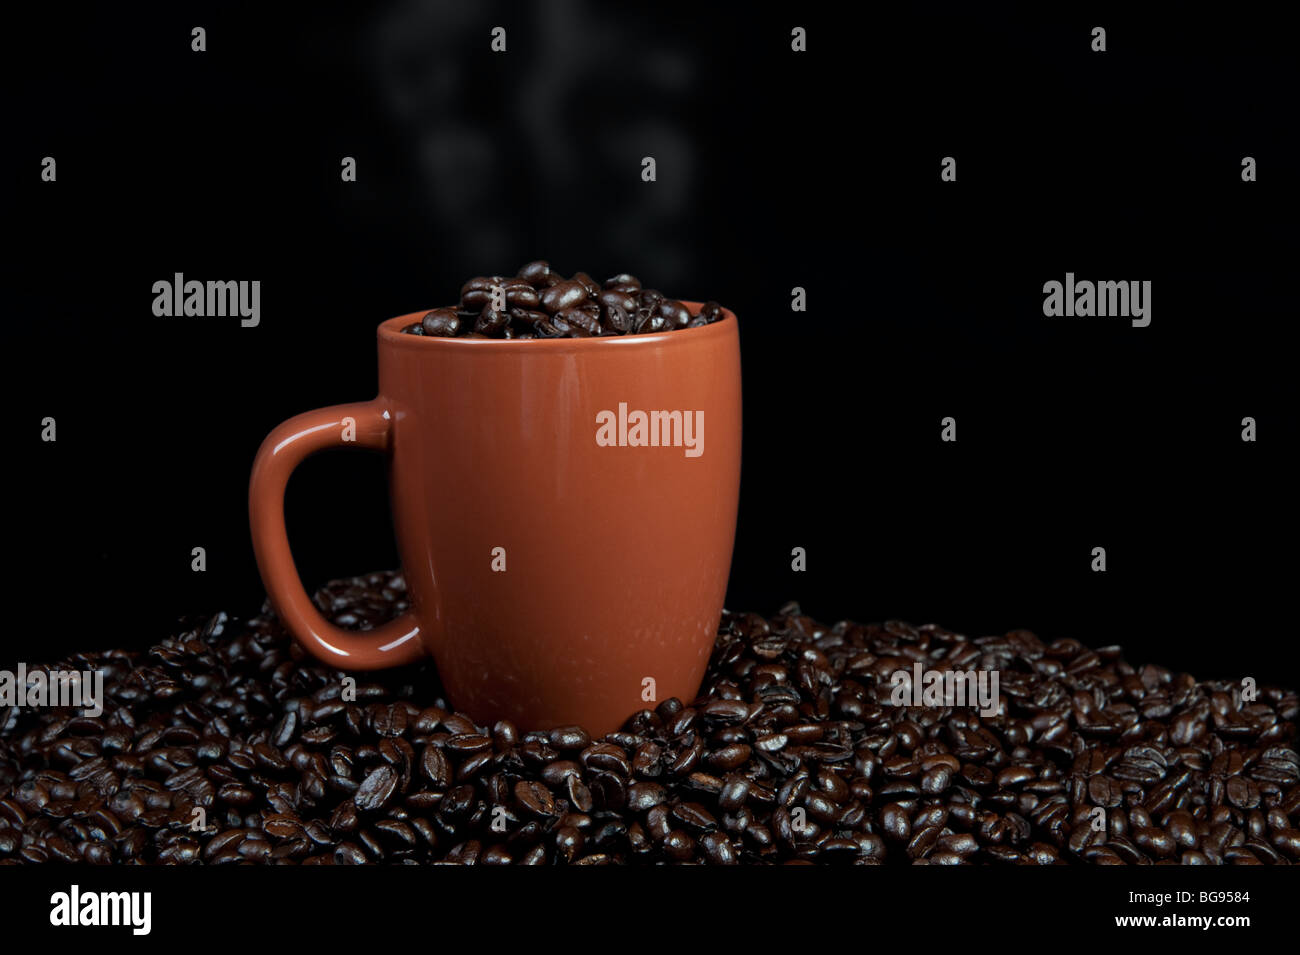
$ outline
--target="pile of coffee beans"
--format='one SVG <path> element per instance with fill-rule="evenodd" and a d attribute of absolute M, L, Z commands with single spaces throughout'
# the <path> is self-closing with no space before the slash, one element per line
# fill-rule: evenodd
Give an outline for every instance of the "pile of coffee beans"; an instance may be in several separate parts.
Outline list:
<path fill-rule="evenodd" d="M 600 283 L 583 271 L 568 278 L 552 270 L 546 260 L 526 263 L 514 277 L 490 276 L 472 278 L 462 287 L 459 304 L 429 311 L 420 322 L 403 327 L 403 333 L 436 337 L 519 339 L 551 339 L 653 333 L 707 325 L 722 318 L 721 306 L 710 300 L 693 316 L 683 304 L 653 289 L 644 288 L 637 277 L 623 272 Z"/>
<path fill-rule="evenodd" d="M 117 651 L 77 655 L 61 668 L 103 668 L 107 701 L 99 718 L 64 709 L 12 710 L 0 719 L 0 862 L 353 864 L 367 863 L 556 864 L 660 863 L 1005 864 L 1291 864 L 1300 860 L 1300 762 L 1296 750 L 1297 694 L 1267 685 L 1248 703 L 1234 684 L 1200 681 L 1155 665 L 1129 666 L 1116 646 L 1093 650 L 1067 638 L 1046 644 L 1027 630 L 973 640 L 937 626 L 819 624 L 790 604 L 773 617 L 726 613 L 700 698 L 687 703 L 672 698 L 631 716 L 623 730 L 595 740 L 577 725 L 533 732 L 506 722 L 484 727 L 447 707 L 430 665 L 358 676 L 354 699 L 344 698 L 342 674 L 305 657 L 269 612 L 243 623 L 221 614 L 140 654 Z M 967 707 L 890 705 L 891 675 L 918 662 L 930 669 L 997 670 L 1003 705 L 989 718 Z M 406 608 L 405 588 L 398 574 L 376 574 L 330 584 L 316 601 L 340 626 L 368 630 Z"/>

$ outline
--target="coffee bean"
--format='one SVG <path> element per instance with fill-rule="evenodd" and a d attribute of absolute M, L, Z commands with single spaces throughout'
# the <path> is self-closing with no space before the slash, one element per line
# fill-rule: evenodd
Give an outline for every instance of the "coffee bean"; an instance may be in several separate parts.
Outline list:
<path fill-rule="evenodd" d="M 254 748 L 254 756 L 258 764 L 273 772 L 284 772 L 291 769 L 291 765 L 277 749 L 268 743 L 259 743 Z"/>
<path fill-rule="evenodd" d="M 590 739 L 586 732 L 581 727 L 573 726 L 566 726 L 551 730 L 549 734 L 549 743 L 558 750 L 565 751 L 582 750 L 590 745 Z"/>
<path fill-rule="evenodd" d="M 936 766 L 925 773 L 921 782 L 921 790 L 928 795 L 937 795 L 942 793 L 951 785 L 952 777 L 952 770 L 945 766 Z"/>
<path fill-rule="evenodd" d="M 695 849 L 694 840 L 684 831 L 675 829 L 669 832 L 663 843 L 663 849 L 669 858 L 679 861 L 689 860 L 693 857 Z"/>
<path fill-rule="evenodd" d="M 1141 827 L 1134 830 L 1134 843 L 1140 848 L 1146 850 L 1157 857 L 1163 857 L 1172 856 L 1176 849 L 1176 844 L 1173 838 L 1167 833 L 1157 828 L 1151 827 Z"/>
<path fill-rule="evenodd" d="M 527 309 L 537 309 L 541 303 L 541 297 L 537 290 L 526 283 L 516 283 L 505 288 L 506 303 L 509 307 Z"/>
<path fill-rule="evenodd" d="M 899 805 L 895 803 L 886 806 L 881 810 L 880 823 L 882 831 L 886 838 L 899 842 L 906 842 L 911 836 L 911 822 L 906 811 Z"/>
<path fill-rule="evenodd" d="M 533 816 L 545 819 L 556 815 L 556 808 L 553 796 L 548 788 L 542 783 L 528 780 L 521 780 L 515 784 L 513 791 L 516 800 L 523 811 Z"/>
<path fill-rule="evenodd" d="M 499 311 L 489 306 L 484 306 L 474 323 L 473 330 L 476 334 L 488 337 L 496 337 L 505 330 L 510 321 L 510 317 L 507 311 Z"/>
<path fill-rule="evenodd" d="M 1036 775 L 1033 769 L 1023 766 L 1012 766 L 1000 771 L 996 777 L 998 785 L 1004 788 L 1017 788 L 1034 779 Z"/>
<path fill-rule="evenodd" d="M 376 769 L 367 776 L 356 791 L 354 801 L 357 809 L 363 812 L 370 812 L 382 810 L 391 802 L 396 792 L 398 776 L 391 767 L 385 765 Z"/>
<path fill-rule="evenodd" d="M 623 809 L 626 804 L 627 792 L 627 786 L 623 779 L 617 774 L 604 771 L 597 771 L 591 775 L 588 786 L 592 796 L 595 808 L 605 811 L 617 812 Z"/>
<path fill-rule="evenodd" d="M 740 808 L 744 804 L 750 793 L 751 784 L 748 778 L 738 773 L 734 773 L 727 776 L 718 795 L 718 804 L 724 809 L 730 811 Z"/>
<path fill-rule="evenodd" d="M 656 311 L 652 311 L 643 307 L 636 314 L 634 325 L 635 334 L 651 334 L 661 332 L 668 328 L 666 320 Z"/>
<path fill-rule="evenodd" d="M 735 865 L 738 861 L 737 855 L 730 841 L 723 833 L 713 831 L 707 833 L 701 837 L 700 843 L 706 858 L 711 864 L 720 865 Z"/>
<path fill-rule="evenodd" d="M 745 743 L 735 742 L 719 748 L 709 753 L 705 758 L 705 762 L 710 766 L 716 769 L 725 770 L 735 769 L 743 765 L 750 759 L 751 749 L 749 745 Z"/>
<path fill-rule="evenodd" d="M 450 762 L 442 751 L 432 745 L 426 745 L 422 751 L 420 765 L 421 771 L 425 778 L 436 787 L 446 787 L 450 785 L 453 777 L 453 772 Z"/>
<path fill-rule="evenodd" d="M 721 307 L 717 302 L 707 301 L 702 307 L 695 318 L 705 324 L 709 324 L 718 321 L 723 317 Z"/>
<path fill-rule="evenodd" d="M 643 778 L 655 778 L 662 774 L 663 770 L 662 758 L 663 754 L 662 747 L 652 741 L 647 741 L 638 745 L 633 753 L 632 764 L 633 773 Z"/>
<path fill-rule="evenodd" d="M 736 725 L 742 723 L 749 717 L 749 706 L 740 700 L 719 699 L 711 701 L 703 707 L 702 712 L 705 718 L 711 722 L 723 725 Z"/>
<path fill-rule="evenodd" d="M 678 804 L 671 811 L 672 815 L 678 822 L 682 823 L 690 829 L 702 831 L 716 828 L 718 824 L 716 819 L 703 805 L 693 802 Z"/>
<path fill-rule="evenodd" d="M 576 776 L 572 776 L 566 781 L 565 792 L 571 805 L 583 812 L 588 812 L 594 808 L 594 800 L 589 788 Z"/>
<path fill-rule="evenodd" d="M 245 786 L 234 784 L 225 784 L 217 791 L 217 799 L 234 806 L 246 806 L 252 803 L 256 797 L 253 791 Z"/>
<path fill-rule="evenodd" d="M 554 787 L 563 785 L 569 777 L 582 778 L 582 768 L 578 763 L 571 760 L 554 760 L 543 767 L 540 774 L 543 782 L 550 786 Z"/>
<path fill-rule="evenodd" d="M 663 803 L 668 796 L 664 787 L 654 782 L 637 782 L 627 787 L 626 804 L 627 809 L 632 812 L 643 812 Z"/>
<path fill-rule="evenodd" d="M 366 853 L 354 842 L 342 842 L 335 850 L 334 855 L 335 864 L 342 865 L 362 865 L 367 863 Z"/>
<path fill-rule="evenodd" d="M 639 290 L 641 287 L 641 282 L 636 276 L 626 273 L 620 273 L 605 280 L 604 285 L 605 288 L 622 288 L 630 290 Z"/>
<path fill-rule="evenodd" d="M 1239 809 L 1250 809 L 1259 805 L 1260 799 L 1259 787 L 1253 781 L 1240 777 L 1233 777 L 1227 781 L 1226 790 L 1228 800 Z"/>
<path fill-rule="evenodd" d="M 380 706 L 376 709 L 372 722 L 372 728 L 379 736 L 392 738 L 401 737 L 408 730 L 409 716 L 403 704 L 391 704 L 386 706 Z"/>
<path fill-rule="evenodd" d="M 1112 807 L 1120 805 L 1123 797 L 1122 788 L 1106 775 L 1097 775 L 1089 779 L 1087 786 L 1088 797 L 1094 805 L 1105 807 Z"/>
<path fill-rule="evenodd" d="M 460 333 L 462 326 L 460 319 L 453 308 L 441 308 L 427 312 L 420 324 L 423 334 L 427 336 L 442 337 L 454 337 Z"/>
<path fill-rule="evenodd" d="M 469 756 L 459 766 L 456 771 L 456 782 L 464 782 L 473 778 L 491 762 L 493 755 L 490 751 L 484 750 Z"/>
<path fill-rule="evenodd" d="M 463 755 L 480 753 L 491 748 L 492 742 L 490 738 L 481 734 L 473 733 L 466 734 L 456 734 L 449 737 L 445 743 L 445 748 L 452 753 Z"/>
<path fill-rule="evenodd" d="M 616 309 L 625 314 L 634 312 L 639 305 L 636 296 L 622 290 L 607 289 L 598 293 L 596 297 L 599 303 L 607 309 Z"/>
<path fill-rule="evenodd" d="M 584 765 L 592 769 L 613 772 L 622 776 L 628 776 L 632 771 L 631 763 L 628 758 L 626 753 L 621 747 L 606 743 L 596 743 L 584 749 L 580 757 Z"/>
<path fill-rule="evenodd" d="M 686 307 L 675 301 L 665 300 L 659 304 L 659 315 L 663 318 L 667 328 L 676 329 L 685 328 L 692 317 Z"/>
<path fill-rule="evenodd" d="M 576 306 L 588 298 L 588 290 L 580 283 L 569 279 L 547 289 L 541 294 L 541 305 L 546 312 L 553 315 L 559 312 Z"/>
<path fill-rule="evenodd" d="M 539 284 L 550 272 L 549 263 L 544 260 L 537 260 L 526 264 L 519 269 L 517 276 L 521 279 L 535 285 Z"/>

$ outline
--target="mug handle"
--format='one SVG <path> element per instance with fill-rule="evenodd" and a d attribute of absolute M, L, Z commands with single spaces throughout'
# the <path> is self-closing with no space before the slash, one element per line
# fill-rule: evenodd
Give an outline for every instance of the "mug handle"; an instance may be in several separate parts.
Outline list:
<path fill-rule="evenodd" d="M 250 481 L 249 500 L 250 527 L 255 557 L 272 605 L 288 630 L 307 651 L 329 665 L 352 670 L 370 670 L 413 663 L 424 655 L 419 626 L 411 610 L 372 631 L 348 632 L 327 621 L 306 594 L 294 564 L 285 528 L 283 500 L 288 479 L 295 467 L 309 455 L 326 448 L 355 446 L 386 451 L 390 447 L 392 419 L 386 402 L 379 398 L 371 401 L 336 405 L 300 414 L 282 423 L 267 436 L 257 452 Z"/>

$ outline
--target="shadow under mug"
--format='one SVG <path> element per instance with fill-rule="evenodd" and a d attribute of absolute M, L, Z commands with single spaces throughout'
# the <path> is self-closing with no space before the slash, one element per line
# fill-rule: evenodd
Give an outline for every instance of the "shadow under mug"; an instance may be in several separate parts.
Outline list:
<path fill-rule="evenodd" d="M 424 313 L 394 317 L 378 327 L 379 395 L 372 401 L 332 406 L 298 415 L 273 430 L 257 453 L 250 482 L 250 524 L 255 555 L 271 603 L 294 638 L 320 660 L 346 670 L 371 670 L 433 657 L 451 705 L 485 725 L 507 718 L 524 731 L 578 723 L 596 737 L 619 728 L 631 714 L 674 695 L 689 703 L 696 696 L 714 644 L 730 568 L 739 493 L 741 438 L 741 373 L 736 317 L 725 309 L 723 318 L 708 326 L 647 335 L 545 340 L 448 339 L 401 334 Z M 395 533 L 411 607 L 396 619 L 371 631 L 346 631 L 326 621 L 303 590 L 287 540 L 282 499 L 290 474 L 303 457 L 324 449 L 353 445 L 387 452 Z"/>

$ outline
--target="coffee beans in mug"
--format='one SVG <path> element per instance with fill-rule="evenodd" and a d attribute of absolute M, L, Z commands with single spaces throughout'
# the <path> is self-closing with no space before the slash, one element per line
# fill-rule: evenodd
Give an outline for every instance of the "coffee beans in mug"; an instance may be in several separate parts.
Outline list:
<path fill-rule="evenodd" d="M 421 321 L 404 327 L 402 332 L 416 336 L 509 339 L 575 338 L 649 333 L 698 327 L 718 321 L 723 315 L 717 302 L 707 302 L 695 316 L 681 302 L 664 297 L 658 290 L 643 288 L 638 278 L 623 272 L 599 283 L 584 271 L 567 278 L 552 270 L 547 262 L 538 260 L 524 265 L 515 276 L 475 276 L 463 285 L 458 305 L 432 309 Z"/>

